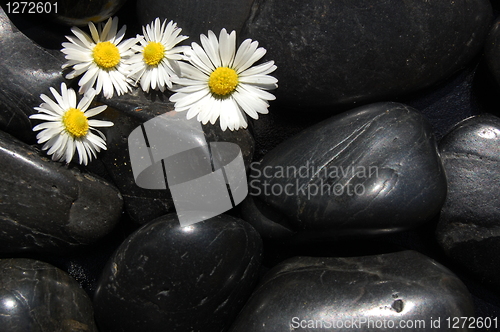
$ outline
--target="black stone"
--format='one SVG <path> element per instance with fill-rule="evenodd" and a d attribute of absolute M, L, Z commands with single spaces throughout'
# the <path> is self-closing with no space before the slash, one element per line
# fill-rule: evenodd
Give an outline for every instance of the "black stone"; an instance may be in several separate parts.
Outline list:
<path fill-rule="evenodd" d="M 139 21 L 142 25 L 150 24 L 156 17 L 162 19 L 172 20 L 177 23 L 178 27 L 182 28 L 182 34 L 191 37 L 190 41 L 195 41 L 199 43 L 199 37 L 203 32 L 206 36 L 209 30 L 213 30 L 217 36 L 222 28 L 226 28 L 229 32 L 233 30 L 239 33 L 245 22 L 251 14 L 257 4 L 252 0 L 222 0 L 205 2 L 194 0 L 185 0 L 181 1 L 167 0 L 137 0 L 137 13 Z"/>
<path fill-rule="evenodd" d="M 470 61 L 481 49 L 492 19 L 492 9 L 488 0 L 460 1 L 426 1 L 416 0 L 406 1 L 394 0 L 373 2 L 366 0 L 305 1 L 295 0 L 289 1 L 269 0 L 256 2 L 251 16 L 243 29 L 242 38 L 257 40 L 268 52 L 265 58 L 276 62 L 278 68 L 274 75 L 279 79 L 279 88 L 275 93 L 278 101 L 299 109 L 305 107 L 314 112 L 313 106 L 327 106 L 379 100 L 415 91 L 431 85 L 451 75 Z"/>
<path fill-rule="evenodd" d="M 40 261 L 19 258 L 15 259 L 0 259 L 0 331 L 23 332 L 27 331 L 34 332 L 58 331 L 85 332 L 98 332 L 94 322 L 92 303 L 88 296 L 75 280 L 61 270 L 49 264 Z"/>
<path fill-rule="evenodd" d="M 100 155 L 99 159 L 112 178 L 124 198 L 125 208 L 132 220 L 140 224 L 145 223 L 173 211 L 174 207 L 169 190 L 155 190 L 143 189 L 136 185 L 131 168 L 128 144 L 128 137 L 133 130 L 147 121 L 159 115 L 173 111 L 173 103 L 167 101 L 168 97 L 162 94 L 151 94 L 145 95 L 141 90 L 134 93 L 102 101 L 108 105 L 108 109 L 101 114 L 102 119 L 114 122 L 114 126 L 109 128 L 106 133 L 108 150 Z M 214 125 L 203 125 L 206 141 L 211 142 L 223 141 L 235 143 L 240 146 L 245 164 L 249 166 L 253 156 L 254 146 L 253 137 L 248 130 L 241 129 L 237 131 L 221 130 L 218 122 Z M 172 113 L 173 120 L 186 116 L 185 113 Z"/>
<path fill-rule="evenodd" d="M 40 93 L 49 94 L 49 87 L 59 87 L 64 80 L 61 68 L 64 62 L 64 56 L 61 52 L 44 49 L 23 34 L 9 19 L 1 7 L 0 9 L 0 58 L 3 59 L 0 64 L 0 109 L 0 129 L 7 132 L 28 143 L 34 143 L 36 135 L 32 132 L 32 125 L 28 116 L 38 112 L 32 108 L 41 105 Z M 43 34 L 44 29 L 39 29 L 38 33 Z"/>
<path fill-rule="evenodd" d="M 480 278 L 480 280 L 500 291 L 500 282 L 498 278 L 498 267 L 500 263 L 500 195 L 499 191 L 500 185 L 500 118 L 487 114 L 467 119 L 458 124 L 439 144 L 440 151 L 448 180 L 448 195 L 440 215 L 437 231 L 437 238 L 446 253 L 450 257 Z"/>
<path fill-rule="evenodd" d="M 403 251 L 395 253 L 371 256 L 341 258 L 295 257 L 283 262 L 268 272 L 238 316 L 230 331 L 239 332 L 279 332 L 292 330 L 303 331 L 389 331 L 393 330 L 402 331 L 399 327 L 400 322 L 418 322 L 426 325 L 414 326 L 407 330 L 416 331 L 437 331 L 446 330 L 446 319 L 450 317 L 473 317 L 474 312 L 472 299 L 466 287 L 451 271 L 429 258 L 414 251 Z M 330 325 L 311 325 L 316 322 L 327 324 L 359 324 L 341 328 Z M 432 328 L 430 320 L 441 320 L 441 328 Z M 459 328 L 458 331 L 467 331 L 467 328 Z M 394 324 L 392 330 L 389 324 Z M 369 327 L 368 320 L 372 322 Z M 301 328 L 298 324 L 304 324 Z"/>
<path fill-rule="evenodd" d="M 112 185 L 92 175 L 50 160 L 40 155 L 37 150 L 0 131 L 0 230 L 0 252 L 5 253 L 32 251 L 48 251 L 64 254 L 71 248 L 91 244 L 110 232 L 119 220 L 122 209 L 122 199 L 117 189 Z"/>
<path fill-rule="evenodd" d="M 497 84 L 500 85 L 500 15 L 494 22 L 488 35 L 485 44 L 484 50 L 485 60 Z"/>
<path fill-rule="evenodd" d="M 256 280 L 260 265 L 262 245 L 258 233 L 248 224 L 233 217 L 222 215 L 185 227 L 181 227 L 175 214 L 170 214 L 148 223 L 130 236 L 118 249 L 108 263 L 100 279 L 94 298 L 96 318 L 99 328 L 105 331 L 173 331 L 225 331 L 239 311 L 250 294 Z"/>
<path fill-rule="evenodd" d="M 431 129 L 425 118 L 414 109 L 398 103 L 378 103 L 361 107 L 331 118 L 307 129 L 282 143 L 263 157 L 261 161 L 252 164 L 249 185 L 252 194 L 286 217 L 286 223 L 276 221 L 294 232 L 331 238 L 348 236 L 375 235 L 410 229 L 423 224 L 439 212 L 446 196 L 446 180 Z M 268 227 L 272 232 L 269 222 L 263 221 L 257 228 Z M 242 215 L 245 220 L 251 221 L 243 210 Z M 252 216 L 257 215 L 252 207 Z"/>
<path fill-rule="evenodd" d="M 90 1 L 86 0 L 57 0 L 57 14 L 54 10 L 52 13 L 53 17 L 59 22 L 72 26 L 86 26 L 90 21 L 95 22 L 100 22 L 106 20 L 119 10 L 126 1 L 127 0 L 94 0 Z"/>

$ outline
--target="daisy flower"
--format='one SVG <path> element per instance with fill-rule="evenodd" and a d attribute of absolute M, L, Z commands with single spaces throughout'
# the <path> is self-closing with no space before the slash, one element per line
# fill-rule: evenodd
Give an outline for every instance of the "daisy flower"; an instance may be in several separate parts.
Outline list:
<path fill-rule="evenodd" d="M 192 47 L 184 52 L 189 63 L 179 62 L 182 77 L 173 81 L 179 85 L 173 88 L 176 93 L 170 97 L 170 101 L 175 102 L 175 111 L 187 111 L 187 119 L 197 116 L 197 120 L 205 124 L 209 121 L 214 124 L 219 117 L 222 130 L 235 130 L 248 127 L 245 114 L 254 119 L 258 119 L 258 113 L 267 114 L 269 105 L 267 101 L 275 99 L 274 95 L 266 91 L 277 87 L 277 78 L 267 75 L 277 69 L 272 61 L 251 67 L 254 63 L 262 58 L 267 51 L 263 48 L 258 48 L 258 42 L 248 39 L 242 42 L 237 51 L 235 46 L 236 34 L 234 30 L 229 34 L 222 28 L 218 39 L 212 31 L 208 31 L 208 37 L 202 34 L 200 37 L 202 46 L 192 42 Z"/>
<path fill-rule="evenodd" d="M 77 105 L 77 100 L 75 90 L 67 88 L 65 83 L 61 83 L 61 95 L 53 88 L 49 88 L 55 99 L 55 101 L 43 94 L 39 96 L 44 102 L 40 106 L 33 108 L 40 113 L 31 115 L 30 119 L 44 120 L 44 122 L 35 126 L 32 131 L 40 131 L 37 135 L 38 144 L 46 143 L 42 146 L 42 150 L 48 150 L 47 154 L 52 155 L 52 159 L 59 161 L 65 160 L 68 164 L 72 159 L 76 150 L 79 157 L 79 163 L 85 165 L 92 160 L 92 156 L 96 159 L 96 153 L 102 149 L 106 150 L 105 137 L 103 133 L 93 127 L 108 127 L 113 126 L 113 122 L 96 120 L 89 120 L 89 118 L 98 114 L 105 110 L 107 106 L 99 106 L 88 110 L 88 108 L 97 92 L 92 88 L 87 91 Z M 92 131 L 96 131 L 99 136 L 95 135 Z"/>
<path fill-rule="evenodd" d="M 141 88 L 147 93 L 151 89 L 158 89 L 163 92 L 166 84 L 170 89 L 172 86 L 171 78 L 177 76 L 178 66 L 177 61 L 182 59 L 181 53 L 186 47 L 181 46 L 175 47 L 178 43 L 188 38 L 187 36 L 179 35 L 182 29 L 178 28 L 176 24 L 171 20 L 167 25 L 165 19 L 162 24 L 158 17 L 155 21 L 143 28 L 144 38 L 140 41 L 140 45 L 133 46 L 132 49 L 137 53 L 126 62 L 130 65 L 130 72 L 128 76 L 134 79 L 136 83 L 140 81 Z"/>
<path fill-rule="evenodd" d="M 106 24 L 99 23 L 97 27 L 90 21 L 88 25 L 91 33 L 91 37 L 75 26 L 71 30 L 75 36 L 65 36 L 70 42 L 62 43 L 63 48 L 61 51 L 66 54 L 65 59 L 70 60 L 61 67 L 64 68 L 71 67 L 74 69 L 65 78 L 72 79 L 80 75 L 84 74 L 81 78 L 78 83 L 80 87 L 79 93 L 83 94 L 94 86 L 97 94 L 102 91 L 106 98 L 112 98 L 115 89 L 118 96 L 131 90 L 131 81 L 127 76 L 127 67 L 123 62 L 135 53 L 130 48 L 139 41 L 141 37 L 132 38 L 122 41 L 125 34 L 126 26 L 123 26 L 117 34 L 118 18 L 109 18 Z"/>

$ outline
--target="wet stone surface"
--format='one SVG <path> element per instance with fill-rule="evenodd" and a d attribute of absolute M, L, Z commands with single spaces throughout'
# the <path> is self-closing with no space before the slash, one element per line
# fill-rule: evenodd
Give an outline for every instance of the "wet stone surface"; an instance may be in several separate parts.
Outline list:
<path fill-rule="evenodd" d="M 347 323 L 354 321 L 371 320 L 375 327 L 360 323 L 353 328 L 357 331 L 391 331 L 387 323 L 397 326 L 402 321 L 423 321 L 425 325 L 410 330 L 415 331 L 442 331 L 431 326 L 431 319 L 474 315 L 472 299 L 466 287 L 451 271 L 423 255 L 414 251 L 403 251 L 397 253 L 369 256 L 338 258 L 326 257 L 297 257 L 289 259 L 277 265 L 267 273 L 241 312 L 231 328 L 231 332 L 277 332 L 293 330 L 347 331 L 351 328 L 333 325 L 340 322 Z"/>
<path fill-rule="evenodd" d="M 107 264 L 99 281 L 94 300 L 97 325 L 105 331 L 132 331 L 145 330 L 153 332 L 162 331 L 166 328 L 170 331 L 225 331 L 228 327 L 249 296 L 256 282 L 260 265 L 262 246 L 260 236 L 250 225 L 234 217 L 222 215 L 182 228 L 175 214 L 171 214 L 159 218 L 145 225 L 133 234 L 121 245 Z"/>
<path fill-rule="evenodd" d="M 281 226 L 294 232 L 332 237 L 377 235 L 414 228 L 423 224 L 438 213 L 446 195 L 446 179 L 437 151 L 437 146 L 429 125 L 425 118 L 415 110 L 402 104 L 392 103 L 378 103 L 361 107 L 331 118 L 307 129 L 279 145 L 250 167 L 249 185 L 254 200 L 258 199 L 285 216 L 286 220 L 280 217 Z M 256 228 L 261 230 L 265 238 L 267 230 L 273 232 L 271 223 L 266 221 Z M 258 220 L 258 208 L 247 203 L 248 213 Z M 245 204 L 242 217 L 251 222 L 246 216 Z"/>
<path fill-rule="evenodd" d="M 276 92 L 277 100 L 297 109 L 314 106 L 326 106 L 385 99 L 421 89 L 449 76 L 470 61 L 481 49 L 492 19 L 491 5 L 488 0 L 461 1 L 437 1 L 433 2 L 416 0 L 408 1 L 393 0 L 376 2 L 363 0 L 338 0 L 326 2 L 319 0 L 305 2 L 298 0 L 289 1 L 270 0 L 256 3 L 252 15 L 245 25 L 242 37 L 255 39 L 268 50 L 267 56 L 279 65 L 275 75 L 280 81 L 280 87 Z"/>
<path fill-rule="evenodd" d="M 498 279 L 497 270 L 500 263 L 500 194 L 498 190 L 500 186 L 500 118 L 487 114 L 467 119 L 457 125 L 440 143 L 439 148 L 448 179 L 448 195 L 441 213 L 437 230 L 437 238 L 443 248 L 450 257 L 473 273 L 482 281 L 500 290 L 500 283 Z"/>
<path fill-rule="evenodd" d="M 64 80 L 61 67 L 64 62 L 64 55 L 58 51 L 54 52 L 41 47 L 17 28 L 9 19 L 2 8 L 0 8 L 0 56 L 3 60 L 0 64 L 0 74 L 3 78 L 0 82 L 0 129 L 9 133 L 28 143 L 34 143 L 36 135 L 31 131 L 32 126 L 28 116 L 37 112 L 32 108 L 42 103 L 39 97 L 41 93 L 49 94 L 49 87 L 58 87 Z M 45 31 L 34 24 L 35 28 L 29 30 L 39 29 L 38 34 Z M 23 24 L 22 17 L 18 23 Z"/>
<path fill-rule="evenodd" d="M 50 161 L 33 148 L 0 131 L 0 229 L 0 253 L 9 253 L 29 251 L 41 251 L 68 254 L 67 249 L 88 245 L 108 234 L 118 222 L 122 211 L 122 198 L 117 189 L 111 184 L 97 177 L 61 163 Z"/>
<path fill-rule="evenodd" d="M 94 322 L 92 303 L 88 296 L 76 281 L 63 271 L 49 264 L 39 261 L 28 259 L 19 258 L 15 259 L 0 259 L 0 327 L 1 331 L 19 332 L 23 331 L 38 332 L 61 331 L 84 332 L 98 332 Z"/>

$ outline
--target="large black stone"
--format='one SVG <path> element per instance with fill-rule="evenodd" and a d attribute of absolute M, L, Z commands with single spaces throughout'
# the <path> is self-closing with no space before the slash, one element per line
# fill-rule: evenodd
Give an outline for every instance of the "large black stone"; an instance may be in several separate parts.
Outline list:
<path fill-rule="evenodd" d="M 100 155 L 99 160 L 108 172 L 124 198 L 125 208 L 133 221 L 142 224 L 173 211 L 174 207 L 171 195 L 169 190 L 153 190 L 140 188 L 135 182 L 130 162 L 128 139 L 131 132 L 145 122 L 169 111 L 173 122 L 186 117 L 185 113 L 173 113 L 173 103 L 167 101 L 167 97 L 161 94 L 146 95 L 141 91 L 136 90 L 134 94 L 129 94 L 102 101 L 109 106 L 101 115 L 102 120 L 114 121 L 114 126 L 109 128 L 106 133 L 108 150 Z M 216 142 L 220 141 L 236 143 L 240 148 L 247 168 L 253 156 L 254 142 L 249 130 L 243 129 L 236 131 L 222 131 L 218 122 L 214 125 L 209 124 L 202 127 L 207 142 Z M 200 145 L 206 143 L 200 141 Z"/>
<path fill-rule="evenodd" d="M 238 34 L 249 16 L 250 16 L 254 6 L 256 5 L 254 0 L 225 0 L 211 1 L 185 0 L 181 1 L 167 0 L 137 0 L 137 14 L 142 25 L 149 24 L 156 18 L 172 20 L 178 24 L 178 27 L 182 28 L 182 34 L 190 36 L 192 41 L 196 40 L 199 44 L 199 35 L 203 33 L 207 36 L 208 30 L 213 30 L 217 35 L 222 28 L 226 28 L 229 31 L 236 30 Z"/>
<path fill-rule="evenodd" d="M 259 235 L 249 224 L 230 216 L 222 215 L 185 227 L 181 227 L 175 214 L 170 214 L 155 220 L 145 225 L 129 237 L 118 249 L 110 260 L 101 277 L 94 298 L 97 324 L 105 331 L 148 331 L 153 332 L 162 331 L 226 331 L 250 294 L 256 280 L 260 265 L 262 245 Z"/>
<path fill-rule="evenodd" d="M 0 10 L 0 56 L 2 60 L 0 64 L 0 109 L 0 129 L 9 133 L 26 142 L 33 143 L 36 135 L 32 131 L 32 125 L 28 116 L 37 112 L 32 108 L 41 104 L 40 93 L 49 94 L 49 87 L 58 87 L 64 79 L 62 73 L 61 67 L 64 62 L 64 56 L 61 52 L 48 50 L 41 47 L 30 39 L 11 22 L 1 7 Z M 38 34 L 43 35 L 45 30 L 36 24 L 31 24 L 31 28 L 20 16 L 18 24 L 23 25 L 23 30 L 38 29 Z"/>
<path fill-rule="evenodd" d="M 448 269 L 414 250 L 388 254 L 345 258 L 294 257 L 281 263 L 268 272 L 252 296 L 238 316 L 230 331 L 242 332 L 323 331 L 435 331 L 447 330 L 446 319 L 452 317 L 472 317 L 474 313 L 472 299 L 465 285 Z M 430 324 L 439 318 L 441 330 Z M 457 331 L 467 331 L 467 328 L 458 328 Z M 411 326 L 400 323 L 416 324 Z"/>
<path fill-rule="evenodd" d="M 487 114 L 467 119 L 458 124 L 450 133 L 443 138 L 439 145 L 441 155 L 448 179 L 448 195 L 440 215 L 437 231 L 437 238 L 441 245 L 449 256 L 480 278 L 481 281 L 493 286 L 500 291 L 500 282 L 498 278 L 498 268 L 500 261 L 500 118 Z"/>
<path fill-rule="evenodd" d="M 86 0 L 59 0 L 57 3 L 57 11 L 54 10 L 50 12 L 55 19 L 60 22 L 72 26 L 86 26 L 90 22 L 101 22 L 107 19 L 117 12 L 126 1 L 127 0 L 94 0 L 90 1 Z"/>
<path fill-rule="evenodd" d="M 347 104 L 370 100 L 380 100 L 414 91 L 431 85 L 449 76 L 470 61 L 481 49 L 492 19 L 492 9 L 488 0 L 459 1 L 430 1 L 414 0 L 408 1 L 392 0 L 384 1 L 358 0 L 310 1 L 292 0 L 288 1 L 268 0 L 256 2 L 251 16 L 243 29 L 242 37 L 257 40 L 268 50 L 266 59 L 275 60 L 278 68 L 274 75 L 279 79 L 279 88 L 275 93 L 277 100 L 299 109 L 306 107 L 313 112 L 312 106 L 325 106 Z"/>
<path fill-rule="evenodd" d="M 249 184 L 252 195 L 288 218 L 277 217 L 275 221 L 284 227 L 272 226 L 270 221 L 262 219 L 256 227 L 265 238 L 268 231 L 279 237 L 286 236 L 285 228 L 294 232 L 332 238 L 345 236 L 374 235 L 410 229 L 423 224 L 439 212 L 446 196 L 446 179 L 431 129 L 425 118 L 414 109 L 398 103 L 378 103 L 361 107 L 331 118 L 307 129 L 287 140 L 268 153 L 258 162 L 252 163 Z M 255 205 L 247 202 L 244 207 L 253 210 L 248 215 L 244 209 L 242 213 L 243 218 L 255 224 L 250 218 L 256 218 Z M 258 203 L 257 208 L 267 208 Z"/>
<path fill-rule="evenodd" d="M 19 259 L 0 259 L 0 330 L 7 332 L 46 332 L 50 331 L 97 332 L 94 321 L 92 304 L 88 296 L 75 280 L 61 270 L 49 264 L 36 260 L 17 258 Z"/>
<path fill-rule="evenodd" d="M 35 149 L 0 131 L 0 252 L 47 251 L 66 254 L 67 249 L 93 243 L 111 231 L 119 220 L 122 210 L 122 199 L 117 189 L 109 183 L 92 175 L 50 160 L 40 155 Z"/>
<path fill-rule="evenodd" d="M 493 24 L 486 40 L 484 49 L 485 55 L 485 60 L 492 74 L 498 85 L 500 85 L 500 15 Z"/>

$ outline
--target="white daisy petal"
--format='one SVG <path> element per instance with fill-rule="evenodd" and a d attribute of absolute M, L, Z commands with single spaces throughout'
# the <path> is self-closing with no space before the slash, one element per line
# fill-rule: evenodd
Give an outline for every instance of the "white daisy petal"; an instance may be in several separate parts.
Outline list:
<path fill-rule="evenodd" d="M 89 120 L 89 125 L 92 127 L 110 127 L 114 125 L 114 123 L 109 121 L 95 120 Z"/>
<path fill-rule="evenodd" d="M 189 62 L 191 63 L 199 69 L 207 74 L 211 73 L 215 68 L 213 64 L 211 62 L 209 58 L 201 46 L 196 43 L 192 43 L 192 52 L 188 53 Z"/>
<path fill-rule="evenodd" d="M 267 86 L 268 85 L 275 85 L 278 81 L 277 79 L 271 76 L 267 75 L 251 75 L 249 76 L 244 76 L 239 78 L 239 82 L 244 83 L 259 85 Z"/>
<path fill-rule="evenodd" d="M 54 121 L 58 119 L 58 117 L 51 116 L 49 115 L 43 114 L 37 113 L 39 114 L 34 114 L 29 117 L 31 119 L 43 120 L 48 121 Z M 52 125 L 54 123 L 52 122 L 47 122 L 49 123 L 45 123 L 38 125 L 32 129 L 35 131 L 42 129 L 49 128 L 48 125 Z"/>
<path fill-rule="evenodd" d="M 198 115 L 201 110 L 201 105 L 198 105 L 198 102 L 197 104 L 191 107 L 188 111 L 186 117 L 188 120 L 193 118 L 194 117 Z"/>
<path fill-rule="evenodd" d="M 237 71 L 240 72 L 244 71 L 254 64 L 256 62 L 262 58 L 265 55 L 266 51 L 263 47 L 257 49 L 251 54 L 247 57 L 243 57 L 241 62 L 237 68 Z"/>
<path fill-rule="evenodd" d="M 251 106 L 251 102 L 246 98 L 246 95 L 241 93 L 236 92 L 232 95 L 238 104 L 244 111 L 247 114 L 252 118 L 254 119 L 258 119 L 258 112 Z"/>
<path fill-rule="evenodd" d="M 188 105 L 190 105 L 200 100 L 204 97 L 211 93 L 207 90 L 202 90 L 200 91 L 188 94 L 184 94 L 184 97 L 180 100 L 176 102 L 175 106 L 182 107 Z M 175 99 L 170 99 L 171 101 L 175 101 Z M 172 98 L 176 95 L 174 94 L 171 98 Z"/>
<path fill-rule="evenodd" d="M 105 141 L 100 137 L 92 133 L 88 133 L 90 134 L 87 136 L 88 141 L 92 143 L 96 146 L 104 150 L 106 150 L 107 149 L 105 143 Z"/>
<path fill-rule="evenodd" d="M 208 31 L 208 37 L 202 34 L 200 36 L 200 40 L 203 47 L 210 60 L 215 67 L 217 67 L 221 66 L 221 59 L 219 53 L 217 39 L 212 31 Z"/>
<path fill-rule="evenodd" d="M 213 97 L 209 96 L 207 99 L 204 107 L 200 112 L 197 117 L 197 120 L 201 122 L 203 124 L 207 124 L 209 121 L 211 117 L 212 113 L 215 108 L 214 107 L 213 108 L 215 99 Z"/>
<path fill-rule="evenodd" d="M 56 112 L 50 109 L 45 108 L 47 107 L 51 107 L 46 104 L 47 103 L 42 103 L 41 106 L 43 107 L 34 107 L 34 109 L 45 115 L 49 116 L 53 118 L 58 118 L 60 113 L 61 112 Z M 36 115 L 35 113 L 34 115 Z"/>
<path fill-rule="evenodd" d="M 268 62 L 254 66 L 244 71 L 240 72 L 237 73 L 240 77 L 260 74 L 261 75 L 266 75 L 276 70 L 277 67 L 274 65 L 274 61 L 268 61 Z"/>
<path fill-rule="evenodd" d="M 117 24 L 117 18 L 113 19 L 114 18 L 108 18 L 108 19 L 102 30 L 102 31 L 100 34 L 100 40 L 98 41 L 108 41 L 110 38 L 115 36 L 111 36 L 109 33 L 111 30 L 114 21 L 116 21 L 115 24 Z"/>
<path fill-rule="evenodd" d="M 124 25 L 118 32 L 114 38 L 114 42 L 115 44 L 119 44 L 121 42 L 125 35 L 126 30 L 126 26 Z M 135 39 L 133 38 L 132 38 L 130 39 Z"/>
<path fill-rule="evenodd" d="M 51 87 L 50 90 L 57 102 L 59 106 L 63 109 L 67 109 L 67 107 L 65 105 L 66 102 L 64 101 L 63 100 L 61 96 L 55 89 Z M 64 85 L 65 88 L 65 84 L 63 82 L 61 85 L 61 89 Z"/>
<path fill-rule="evenodd" d="M 179 63 L 181 74 L 184 78 L 185 77 L 198 81 L 208 81 L 209 77 L 209 74 L 206 74 L 195 67 L 183 62 Z"/>
<path fill-rule="evenodd" d="M 88 116 L 86 110 L 87 110 L 96 94 L 96 91 L 92 88 L 91 88 L 84 94 L 83 98 L 79 101 L 77 106 L 75 107 L 86 113 L 87 117 Z"/>
<path fill-rule="evenodd" d="M 73 27 L 71 30 L 75 35 L 81 43 L 76 43 L 76 45 L 78 45 L 84 48 L 86 48 L 90 47 L 93 43 L 92 39 L 86 34 L 83 31 L 76 27 Z M 71 37 L 70 39 L 67 35 L 67 39 L 72 42 L 74 43 L 74 41 Z"/>
<path fill-rule="evenodd" d="M 86 152 L 82 142 L 80 140 L 76 140 L 74 141 L 79 158 L 79 163 L 82 164 L 87 165 L 87 158 L 85 157 L 87 153 Z"/>
<path fill-rule="evenodd" d="M 246 58 L 250 57 L 253 52 L 257 49 L 258 45 L 258 42 L 254 41 L 253 43 L 251 39 L 247 39 L 242 42 L 236 53 L 235 58 L 233 62 L 233 68 L 237 69 L 240 72 L 239 68 L 242 63 L 246 62 Z"/>
<path fill-rule="evenodd" d="M 272 94 L 268 92 L 248 84 L 240 84 L 238 88 L 245 91 L 247 93 L 259 98 L 266 100 L 275 100 L 275 96 Z"/>
<path fill-rule="evenodd" d="M 85 116 L 90 117 L 94 116 L 101 113 L 102 112 L 106 109 L 107 109 L 107 105 L 102 105 L 85 111 Z"/>
<path fill-rule="evenodd" d="M 205 90 L 207 89 L 206 85 L 202 84 L 198 84 L 194 85 L 187 85 L 175 90 L 176 92 L 185 93 L 183 94 L 196 92 L 201 90 Z"/>
<path fill-rule="evenodd" d="M 86 165 L 101 148 L 105 148 L 105 136 L 93 127 L 108 127 L 113 126 L 113 122 L 100 120 L 88 119 L 91 117 L 102 112 L 108 106 L 99 106 L 86 111 L 86 109 L 91 103 L 96 93 L 92 87 L 77 104 L 76 95 L 74 89 L 68 89 L 66 85 L 62 82 L 61 87 L 61 94 L 52 88 L 50 89 L 54 97 L 57 101 L 57 104 L 44 94 L 40 96 L 44 102 L 39 107 L 35 107 L 38 113 L 31 115 L 30 119 L 45 121 L 33 127 L 33 131 L 39 131 L 36 137 L 38 144 L 44 144 L 42 148 L 54 160 L 70 163 L 77 150 L 80 163 Z M 100 137 L 94 135 L 91 131 L 97 131 Z"/>
<path fill-rule="evenodd" d="M 65 160 L 67 163 L 71 162 L 72 159 L 75 151 L 75 145 L 73 140 L 69 139 L 70 140 L 67 140 L 65 156 Z"/>
<path fill-rule="evenodd" d="M 63 109 L 56 103 L 51 99 L 45 95 L 43 93 L 40 97 L 43 101 L 49 105 L 51 109 L 46 109 L 49 111 L 53 111 L 59 114 L 63 113 Z"/>
<path fill-rule="evenodd" d="M 228 35 L 225 29 L 222 29 L 220 35 L 220 55 L 222 63 L 221 67 L 222 66 L 228 67 L 232 66 L 232 60 L 234 59 L 235 51 L 236 33 L 234 30 Z"/>
<path fill-rule="evenodd" d="M 91 81 L 95 81 L 99 71 L 99 68 L 96 66 L 92 66 L 92 67 L 88 69 L 88 70 L 83 76 L 80 80 L 79 83 L 80 86 L 86 85 L 87 83 Z"/>
<path fill-rule="evenodd" d="M 96 44 L 100 42 L 101 42 L 99 34 L 93 22 L 89 22 L 88 25 L 90 32 L 91 30 L 91 35 L 94 43 Z"/>

